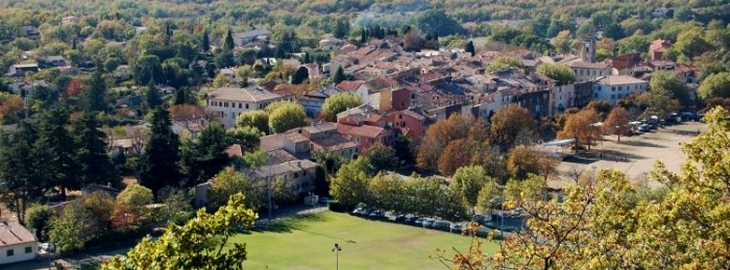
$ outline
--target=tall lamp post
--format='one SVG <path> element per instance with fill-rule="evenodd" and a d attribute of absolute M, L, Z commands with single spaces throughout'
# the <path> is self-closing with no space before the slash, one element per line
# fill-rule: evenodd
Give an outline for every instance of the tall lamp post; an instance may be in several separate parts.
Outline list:
<path fill-rule="evenodd" d="M 336 253 L 336 269 L 339 270 L 339 252 L 342 250 L 340 245 L 338 243 L 334 243 L 334 248 L 331 250 Z"/>

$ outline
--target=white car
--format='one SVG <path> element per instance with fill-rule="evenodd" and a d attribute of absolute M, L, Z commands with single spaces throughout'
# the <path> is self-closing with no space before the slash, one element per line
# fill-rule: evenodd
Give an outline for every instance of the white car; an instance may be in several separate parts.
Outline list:
<path fill-rule="evenodd" d="M 55 246 L 53 244 L 47 243 L 42 243 L 38 245 L 44 251 L 49 252 L 53 252 L 55 250 Z"/>

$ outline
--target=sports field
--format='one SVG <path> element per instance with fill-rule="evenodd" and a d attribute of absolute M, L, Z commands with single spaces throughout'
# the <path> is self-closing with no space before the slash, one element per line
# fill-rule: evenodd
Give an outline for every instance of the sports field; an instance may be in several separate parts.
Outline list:
<path fill-rule="evenodd" d="M 244 266 L 249 269 L 335 269 L 336 255 L 332 250 L 335 243 L 339 243 L 342 249 L 339 254 L 339 269 L 448 269 L 438 261 L 428 257 L 438 248 L 447 250 L 453 255 L 453 246 L 461 251 L 467 250 L 471 239 L 457 234 L 379 221 L 372 221 L 340 213 L 327 212 L 319 214 L 281 221 L 266 231 L 239 235 L 234 238 L 234 242 L 246 242 L 249 257 Z M 495 243 L 488 243 L 485 251 L 491 253 L 498 247 Z"/>

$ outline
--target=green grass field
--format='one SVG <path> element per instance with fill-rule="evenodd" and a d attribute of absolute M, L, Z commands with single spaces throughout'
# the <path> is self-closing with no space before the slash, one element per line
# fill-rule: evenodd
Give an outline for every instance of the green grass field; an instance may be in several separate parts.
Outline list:
<path fill-rule="evenodd" d="M 437 249 L 448 250 L 452 256 L 454 247 L 461 251 L 467 250 L 471 239 L 457 234 L 379 221 L 372 221 L 340 213 L 327 212 L 279 222 L 267 231 L 237 235 L 232 241 L 246 243 L 249 254 L 245 265 L 247 269 L 271 269 L 335 269 L 336 254 L 331 251 L 335 243 L 339 243 L 343 249 L 339 254 L 339 264 L 342 269 L 448 269 L 438 261 L 429 258 Z M 498 246 L 490 242 L 486 247 L 486 252 L 493 253 Z"/>

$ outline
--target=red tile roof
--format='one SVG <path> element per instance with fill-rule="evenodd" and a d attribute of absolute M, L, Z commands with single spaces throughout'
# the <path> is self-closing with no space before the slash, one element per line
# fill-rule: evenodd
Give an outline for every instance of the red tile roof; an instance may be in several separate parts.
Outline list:
<path fill-rule="evenodd" d="M 20 244 L 36 242 L 34 235 L 27 229 L 18 223 L 13 221 L 3 220 L 0 224 L 0 247 L 10 246 Z"/>
<path fill-rule="evenodd" d="M 370 138 L 376 138 L 385 133 L 386 131 L 384 128 L 366 125 L 362 125 L 364 126 L 354 126 L 348 130 L 347 131 L 346 133 L 352 135 Z"/>
<path fill-rule="evenodd" d="M 337 88 L 339 88 L 341 90 L 351 92 L 355 92 L 364 82 L 365 81 L 357 80 L 355 81 L 343 81 L 338 84 Z"/>

